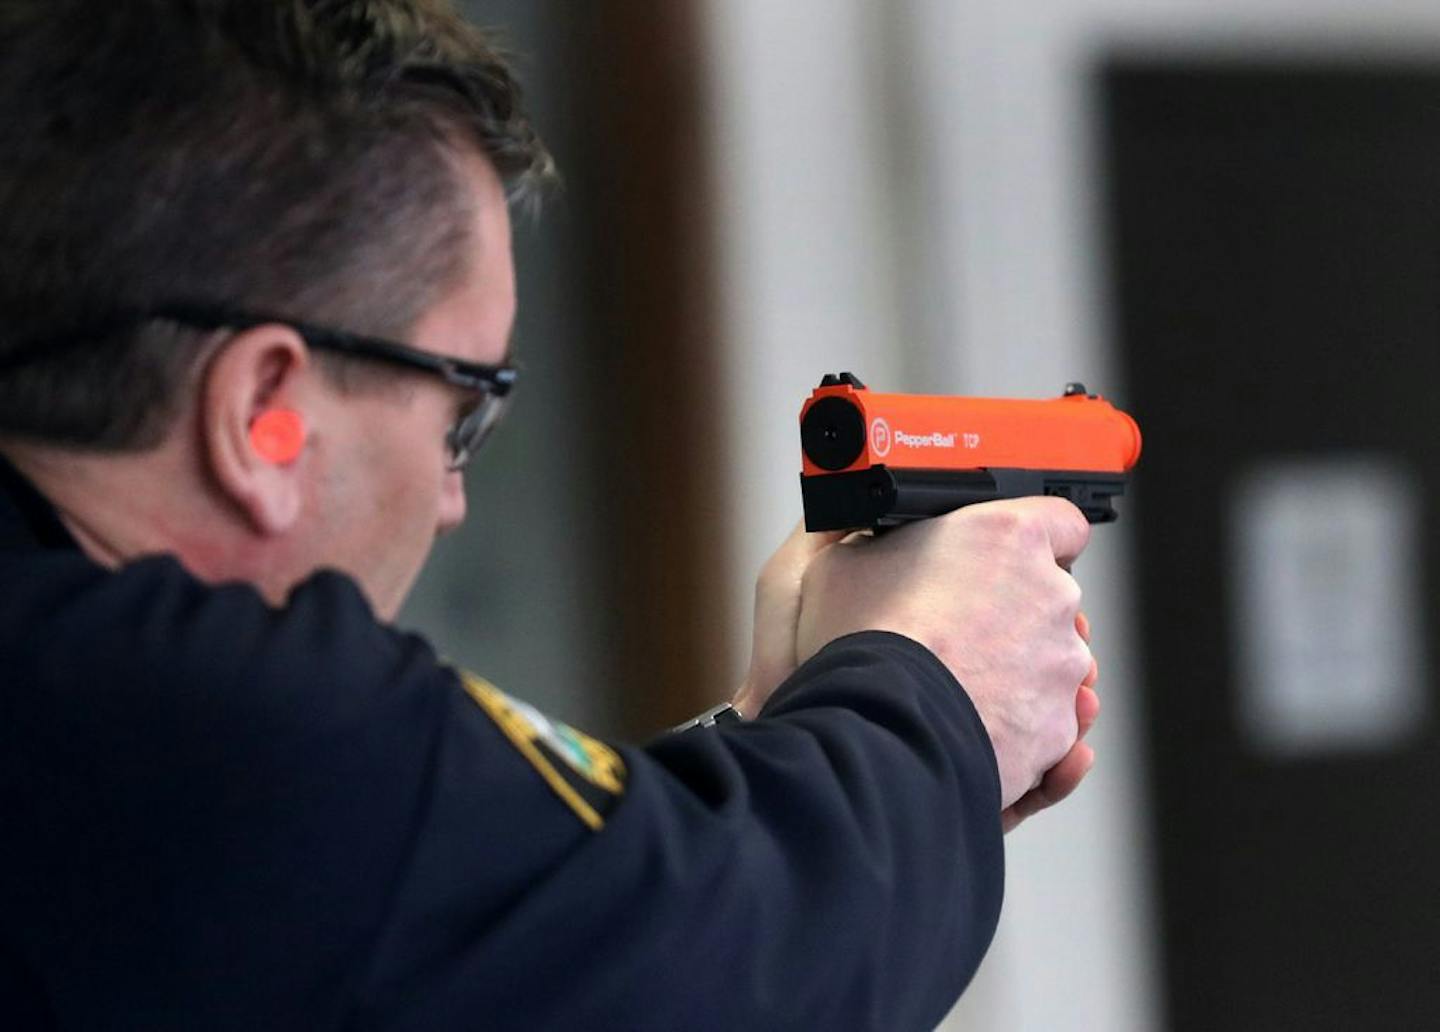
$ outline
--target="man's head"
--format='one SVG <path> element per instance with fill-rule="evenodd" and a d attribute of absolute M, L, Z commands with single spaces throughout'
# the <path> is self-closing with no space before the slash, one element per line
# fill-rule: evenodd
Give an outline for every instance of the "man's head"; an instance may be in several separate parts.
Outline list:
<path fill-rule="evenodd" d="M 356 575 L 382 613 L 393 614 L 428 551 L 430 539 L 464 514 L 459 476 L 445 471 L 447 427 L 479 396 L 420 369 L 310 346 L 295 321 L 401 342 L 475 363 L 502 364 L 514 308 L 507 200 L 533 191 L 549 175 L 549 158 L 518 109 L 518 92 L 502 60 L 443 0 L 133 0 L 109 5 L 70 0 L 0 0 L 0 435 L 14 448 L 41 448 L 85 462 L 185 473 L 185 496 L 170 500 L 178 513 L 196 502 L 197 489 L 223 518 L 203 541 L 177 516 L 169 546 L 204 576 L 251 578 L 275 598 L 317 565 L 336 566 Z M 306 445 L 294 462 L 276 462 L 255 449 L 255 423 L 279 410 L 299 414 Z M 227 331 L 147 314 L 189 307 L 281 316 Z"/>

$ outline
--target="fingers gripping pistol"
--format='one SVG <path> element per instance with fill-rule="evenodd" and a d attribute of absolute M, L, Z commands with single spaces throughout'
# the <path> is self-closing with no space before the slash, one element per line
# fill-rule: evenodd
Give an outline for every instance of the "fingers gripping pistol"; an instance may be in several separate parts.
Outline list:
<path fill-rule="evenodd" d="M 1045 494 L 1070 499 L 1093 524 L 1116 520 L 1112 497 L 1122 494 L 1143 445 L 1136 420 L 1078 384 L 1068 385 L 1061 399 L 1017 400 L 873 393 L 852 374 L 827 375 L 802 408 L 800 420 L 803 455 L 802 489 L 807 531 L 887 527 L 936 516 L 976 502 Z"/>

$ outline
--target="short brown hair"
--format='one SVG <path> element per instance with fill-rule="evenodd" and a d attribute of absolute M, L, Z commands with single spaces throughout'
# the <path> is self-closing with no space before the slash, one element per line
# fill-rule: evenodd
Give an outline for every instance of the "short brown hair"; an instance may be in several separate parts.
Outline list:
<path fill-rule="evenodd" d="M 0 433 L 94 448 L 141 449 L 162 439 L 199 353 L 193 331 L 159 323 L 103 330 L 113 315 L 178 301 L 201 301 L 275 312 L 377 335 L 401 336 L 464 269 L 468 199 L 453 161 L 457 139 L 490 159 L 513 198 L 531 195 L 551 173 L 551 159 L 521 111 L 519 87 L 497 49 L 441 0 L 0 0 Z"/>

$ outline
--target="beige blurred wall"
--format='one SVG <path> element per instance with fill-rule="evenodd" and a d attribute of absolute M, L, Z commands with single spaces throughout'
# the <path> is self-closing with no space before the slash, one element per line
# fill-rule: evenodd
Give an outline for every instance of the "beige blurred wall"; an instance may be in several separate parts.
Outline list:
<path fill-rule="evenodd" d="M 1124 403 L 1126 393 L 1109 341 L 1092 73 L 1106 54 L 1200 51 L 1440 56 L 1440 6 L 1411 0 L 1179 0 L 697 0 L 704 10 L 711 193 L 697 185 L 688 215 L 713 225 L 720 318 L 716 392 L 727 459 L 714 468 L 728 503 L 708 519 L 669 529 L 728 560 L 720 589 L 695 598 L 686 616 L 712 625 L 723 670 L 691 657 L 706 685 L 736 683 L 748 654 L 749 601 L 754 572 L 799 516 L 797 412 L 822 372 L 851 368 L 878 388 L 1043 396 L 1076 378 Z M 584 90 L 570 61 L 603 35 L 593 12 L 577 45 L 577 8 L 554 0 L 469 0 L 477 21 L 509 28 L 540 124 L 560 152 L 572 186 L 539 223 L 520 232 L 521 350 L 529 378 L 514 422 L 471 479 L 472 525 L 441 548 L 406 615 L 448 653 L 564 718 L 604 730 L 619 724 L 615 702 L 624 688 L 611 660 L 617 594 L 602 560 L 615 543 L 594 516 L 606 482 L 595 459 L 592 396 L 626 366 L 603 367 L 628 328 L 598 325 L 593 265 L 610 257 L 588 222 L 615 190 L 597 179 Z M 995 948 L 947 1027 L 990 1031 L 1163 1029 L 1137 725 L 1126 522 L 1101 530 L 1079 570 L 1096 630 L 1106 711 L 1094 735 L 1101 763 L 1076 797 L 1011 836 L 1007 904 Z M 640 499 L 624 532 L 638 551 L 665 526 L 665 499 Z"/>
<path fill-rule="evenodd" d="M 1107 54 L 1214 53 L 1440 57 L 1440 6 L 1418 0 L 1380 0 L 1363 6 L 1339 0 L 909 0 L 709 0 L 710 64 L 726 385 L 732 405 L 731 448 L 734 627 L 743 627 L 750 574 L 798 516 L 796 412 L 823 372 L 848 369 L 884 389 L 1043 397 L 1076 378 L 1123 403 L 1126 391 L 1108 335 L 1106 264 L 1093 73 Z M 1094 735 L 1099 765 L 1076 797 L 1010 836 L 1007 900 L 995 948 L 945 1028 L 1025 1032 L 1139 1032 L 1163 1028 L 1148 825 L 1139 750 L 1127 528 L 1101 528 L 1079 570 L 1096 630 L 1105 711 Z"/>

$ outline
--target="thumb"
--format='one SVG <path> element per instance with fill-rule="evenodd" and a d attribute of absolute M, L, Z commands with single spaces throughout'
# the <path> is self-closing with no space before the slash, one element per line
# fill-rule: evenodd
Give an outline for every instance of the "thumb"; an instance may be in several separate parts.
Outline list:
<path fill-rule="evenodd" d="M 743 694 L 750 697 L 749 708 L 742 711 L 750 715 L 769 695 L 796 667 L 795 641 L 801 602 L 801 585 L 808 566 L 822 552 L 848 535 L 849 531 L 829 531 L 806 534 L 803 523 L 796 526 L 786 540 L 764 565 L 756 585 L 751 667 Z"/>

